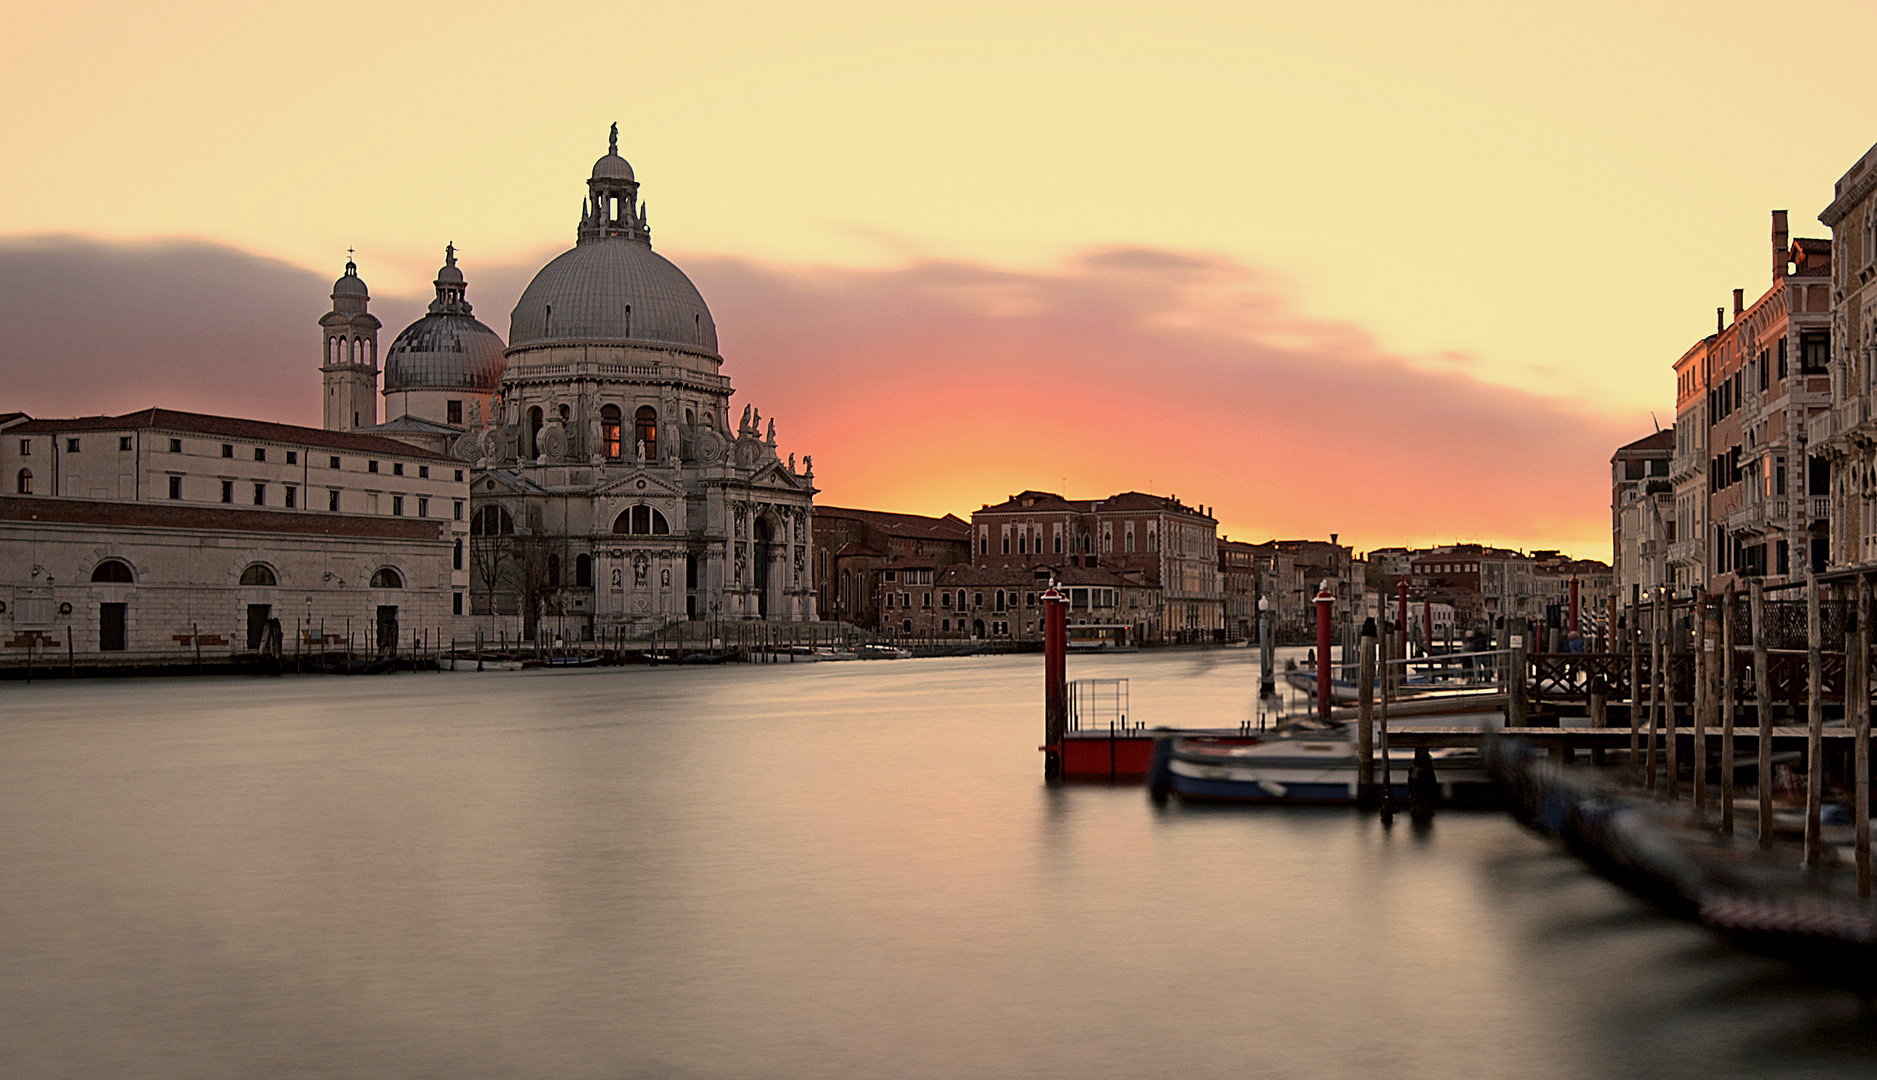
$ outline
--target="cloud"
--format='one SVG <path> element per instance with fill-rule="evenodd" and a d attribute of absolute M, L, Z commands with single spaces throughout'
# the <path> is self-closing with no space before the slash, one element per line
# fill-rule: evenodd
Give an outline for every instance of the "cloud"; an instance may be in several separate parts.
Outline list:
<path fill-rule="evenodd" d="M 1478 537 L 1539 547 L 1562 543 L 1607 559 L 1608 458 L 1617 445 L 1643 435 L 1554 399 L 1481 383 L 1457 365 L 1389 355 L 1357 326 L 1296 316 L 1280 276 L 1223 259 L 1135 248 L 1093 251 L 1051 272 L 1023 272 L 937 259 L 888 270 L 781 267 L 707 256 L 681 260 L 716 310 L 728 369 L 743 395 L 777 418 L 785 448 L 811 451 L 826 502 L 963 513 L 1031 486 L 1085 498 L 1150 487 L 1209 507 L 1240 538 L 1338 533 L 1374 544 Z"/>
<path fill-rule="evenodd" d="M 1281 274 L 1201 254 L 1129 247 L 1090 251 L 1052 270 L 1026 271 L 929 258 L 886 270 L 783 266 L 709 254 L 676 256 L 710 301 L 738 396 L 776 419 L 784 453 L 813 454 L 823 502 L 960 515 L 1031 486 L 1084 498 L 1148 488 L 1206 506 L 1239 538 L 1337 533 L 1370 544 L 1474 537 L 1539 547 L 1565 543 L 1594 556 L 1607 529 L 1607 462 L 1614 447 L 1642 434 L 1553 399 L 1476 381 L 1461 358 L 1391 356 L 1358 326 L 1297 316 Z M 309 424 L 319 423 L 318 317 L 329 308 L 330 277 L 204 241 L 121 244 L 63 236 L 0 240 L 0 407 L 46 416 L 117 413 L 151 404 Z M 540 261 L 465 267 L 479 318 L 505 336 L 510 306 Z M 385 344 L 430 298 L 374 292 Z"/>

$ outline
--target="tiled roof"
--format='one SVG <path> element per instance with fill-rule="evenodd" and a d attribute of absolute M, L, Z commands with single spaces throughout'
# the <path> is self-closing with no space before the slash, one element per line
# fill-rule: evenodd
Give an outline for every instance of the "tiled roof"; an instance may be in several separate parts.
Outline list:
<path fill-rule="evenodd" d="M 43 497 L 0 497 L 0 520 L 10 521 L 111 526 L 126 528 L 168 528 L 423 540 L 441 540 L 449 527 L 444 520 L 260 510 L 241 510 L 156 503 L 117 502 Z"/>
<path fill-rule="evenodd" d="M 860 521 L 880 529 L 893 536 L 942 539 L 969 542 L 970 528 L 967 523 L 951 514 L 936 518 L 922 515 L 876 511 L 828 506 L 816 504 L 812 511 L 816 517 L 839 518 Z"/>
<path fill-rule="evenodd" d="M 1616 455 L 1632 453 L 1663 451 L 1672 451 L 1674 446 L 1674 430 L 1671 428 L 1658 431 L 1651 435 L 1622 446 L 1616 451 Z"/>
<path fill-rule="evenodd" d="M 206 435 L 254 441 L 292 443 L 358 452 L 436 461 L 455 461 L 449 457 L 390 438 L 354 432 L 339 432 L 247 419 L 152 408 L 117 416 L 97 416 L 60 419 L 34 419 L 10 429 L 17 432 L 61 433 L 71 431 L 149 429 Z"/>

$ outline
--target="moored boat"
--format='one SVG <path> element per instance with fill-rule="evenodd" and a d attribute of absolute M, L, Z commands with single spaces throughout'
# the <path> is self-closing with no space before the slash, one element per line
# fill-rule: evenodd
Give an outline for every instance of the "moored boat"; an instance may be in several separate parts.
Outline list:
<path fill-rule="evenodd" d="M 1357 801 L 1361 761 L 1352 724 L 1324 725 L 1300 720 L 1249 736 L 1220 737 L 1167 734 L 1155 745 L 1148 786 L 1157 799 L 1171 794 L 1194 801 L 1351 805 Z M 1461 748 L 1441 748 L 1429 754 L 1442 803 L 1488 805 L 1498 800 L 1497 788 L 1488 777 L 1476 752 Z M 1387 757 L 1394 796 L 1405 802 L 1410 796 L 1410 774 L 1415 765 L 1413 750 L 1393 749 Z M 1375 783 L 1381 784 L 1383 768 L 1378 750 L 1374 765 Z"/>

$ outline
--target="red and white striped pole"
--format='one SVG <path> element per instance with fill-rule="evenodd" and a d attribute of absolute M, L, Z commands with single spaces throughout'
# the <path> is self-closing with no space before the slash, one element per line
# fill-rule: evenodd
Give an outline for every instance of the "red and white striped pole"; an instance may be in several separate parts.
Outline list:
<path fill-rule="evenodd" d="M 1043 594 L 1045 673 L 1046 688 L 1045 775 L 1047 781 L 1061 780 L 1063 773 L 1063 741 L 1065 736 L 1068 706 L 1066 684 L 1066 622 L 1067 596 L 1053 583 Z"/>
<path fill-rule="evenodd" d="M 1317 614 L 1317 654 L 1316 677 L 1319 715 L 1325 722 L 1329 719 L 1331 703 L 1331 685 L 1334 675 L 1330 659 L 1332 620 L 1334 598 L 1329 591 L 1327 579 L 1322 584 L 1314 600 Z"/>

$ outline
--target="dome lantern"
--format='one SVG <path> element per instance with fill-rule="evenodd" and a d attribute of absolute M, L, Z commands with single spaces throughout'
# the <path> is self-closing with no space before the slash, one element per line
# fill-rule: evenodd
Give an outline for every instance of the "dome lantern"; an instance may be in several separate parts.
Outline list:
<path fill-rule="evenodd" d="M 577 242 L 581 244 L 618 237 L 649 245 L 649 227 L 644 213 L 637 200 L 638 184 L 629 163 L 617 153 L 618 127 L 616 122 L 611 126 L 608 154 L 596 161 L 588 181 L 589 195 L 583 204 L 583 215 L 577 234 Z"/>

